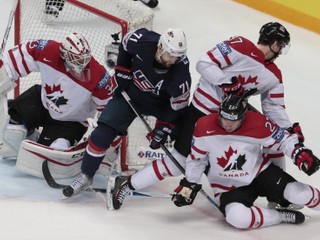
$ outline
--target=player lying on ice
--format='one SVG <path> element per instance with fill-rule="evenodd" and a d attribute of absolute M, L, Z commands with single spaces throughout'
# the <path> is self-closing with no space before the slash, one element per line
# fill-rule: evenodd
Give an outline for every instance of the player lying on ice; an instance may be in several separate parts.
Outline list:
<path fill-rule="evenodd" d="M 199 182 L 207 166 L 210 166 L 207 177 L 215 195 L 219 200 L 219 207 L 229 224 L 240 229 L 247 229 L 263 227 L 284 223 L 300 224 L 304 222 L 305 216 L 300 211 L 270 209 L 254 205 L 255 200 L 260 196 L 269 198 L 275 201 L 288 201 L 292 203 L 304 205 L 315 210 L 320 210 L 320 194 L 319 190 L 309 185 L 297 181 L 291 176 L 275 165 L 262 153 L 262 147 L 280 149 L 306 174 L 311 175 L 319 169 L 319 159 L 313 155 L 312 151 L 300 143 L 296 134 L 291 134 L 260 113 L 247 111 L 247 101 L 240 97 L 235 95 L 231 95 L 222 102 L 219 112 L 201 118 L 197 121 L 193 137 L 193 142 L 191 152 L 187 157 L 185 178 L 180 181 L 180 186 L 176 188 L 172 201 L 179 207 L 192 204 L 201 186 Z"/>
<path fill-rule="evenodd" d="M 66 150 L 76 145 L 87 131 L 88 125 L 87 118 L 93 118 L 97 111 L 101 111 L 111 98 L 112 90 L 107 87 L 111 84 L 111 77 L 104 67 L 92 56 L 91 49 L 85 37 L 78 33 L 72 33 L 60 43 L 53 40 L 40 40 L 28 42 L 17 46 L 5 52 L 3 60 L 0 60 L 0 79 L 1 107 L 2 111 L 0 122 L 0 157 L 16 159 L 18 154 L 21 141 L 30 136 L 37 128 L 42 127 L 41 133 L 35 140 L 38 144 L 29 145 L 31 148 L 45 146 L 40 149 L 47 151 L 49 155 L 57 152 L 52 150 Z M 14 87 L 14 80 L 28 75 L 32 72 L 40 72 L 41 85 L 35 85 L 10 102 L 7 111 L 6 93 Z M 27 159 L 23 154 L 22 160 Z M 39 157 L 35 153 L 34 158 Z M 26 80 L 22 78 L 21 83 Z"/>

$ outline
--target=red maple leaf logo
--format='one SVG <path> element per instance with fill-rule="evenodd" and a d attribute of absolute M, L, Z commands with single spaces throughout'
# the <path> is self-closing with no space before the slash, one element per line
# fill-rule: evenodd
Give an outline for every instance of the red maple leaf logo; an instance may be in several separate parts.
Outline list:
<path fill-rule="evenodd" d="M 253 83 L 255 85 L 259 84 L 258 83 L 257 81 L 257 77 L 258 76 L 254 77 L 249 76 L 246 80 L 243 76 L 239 75 L 238 78 L 242 85 Z"/>
<path fill-rule="evenodd" d="M 61 86 L 60 84 L 56 86 L 57 85 L 53 85 L 53 87 L 49 86 L 46 84 L 45 86 L 45 90 L 47 94 L 48 95 L 49 95 L 55 92 L 59 92 L 62 93 L 63 91 L 61 90 Z"/>
<path fill-rule="evenodd" d="M 222 168 L 226 168 L 225 167 L 229 161 L 231 156 L 234 154 L 237 154 L 237 150 L 233 150 L 231 146 L 230 146 L 227 152 L 225 152 L 225 159 L 224 157 L 218 158 L 217 157 L 218 163 Z"/>

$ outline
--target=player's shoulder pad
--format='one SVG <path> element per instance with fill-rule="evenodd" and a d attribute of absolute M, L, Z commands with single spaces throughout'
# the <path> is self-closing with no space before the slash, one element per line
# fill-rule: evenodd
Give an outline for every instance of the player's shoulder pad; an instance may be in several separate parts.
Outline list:
<path fill-rule="evenodd" d="M 273 121 L 264 115 L 258 112 L 251 111 L 247 111 L 245 121 L 241 129 L 248 135 L 258 138 L 264 138 L 272 136 L 273 137 L 275 141 L 280 142 L 284 136 L 284 130 L 281 128 Z"/>
<path fill-rule="evenodd" d="M 40 51 L 44 50 L 48 48 L 59 48 L 59 43 L 53 40 L 37 39 L 39 40 L 31 41 L 26 44 L 28 49 L 30 50 L 34 49 L 38 51 Z"/>
<path fill-rule="evenodd" d="M 139 49 L 141 45 L 143 45 L 147 43 L 157 44 L 159 41 L 160 35 L 157 33 L 153 31 L 148 30 L 145 28 L 140 28 L 140 29 L 133 31 L 127 33 L 124 37 L 122 41 L 123 46 L 125 50 L 131 52 L 135 52 L 135 50 Z"/>
<path fill-rule="evenodd" d="M 219 117 L 218 113 L 214 113 L 202 117 L 198 119 L 195 126 L 194 135 L 195 137 L 199 137 L 204 136 L 218 134 L 216 133 L 220 132 L 220 128 L 218 124 L 218 117 Z"/>
<path fill-rule="evenodd" d="M 271 62 L 265 62 L 265 67 L 275 75 L 278 79 L 281 84 L 282 82 L 282 75 L 281 71 L 277 66 L 275 63 Z"/>
<path fill-rule="evenodd" d="M 246 55 L 250 57 L 263 64 L 265 59 L 265 57 L 262 51 L 258 49 L 254 43 L 246 38 L 242 36 L 231 37 L 228 41 L 226 41 L 230 48 L 234 49 L 244 55 Z"/>

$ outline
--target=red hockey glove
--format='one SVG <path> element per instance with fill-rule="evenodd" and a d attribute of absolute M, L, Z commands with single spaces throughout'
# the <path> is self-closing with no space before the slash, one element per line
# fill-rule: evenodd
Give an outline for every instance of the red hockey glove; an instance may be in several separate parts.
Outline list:
<path fill-rule="evenodd" d="M 303 143 L 305 139 L 300 126 L 298 122 L 294 123 L 292 127 L 288 128 L 287 130 L 289 133 L 298 135 L 299 143 Z"/>
<path fill-rule="evenodd" d="M 174 125 L 168 122 L 163 122 L 159 120 L 157 120 L 156 123 L 154 130 L 148 134 L 146 136 L 150 143 L 150 145 L 149 145 L 151 149 L 159 149 L 162 143 L 163 145 L 166 141 L 168 136 L 171 135 L 172 132 L 175 127 Z"/>
<path fill-rule="evenodd" d="M 231 83 L 227 84 L 221 84 L 220 87 L 224 92 L 226 96 L 233 94 L 237 95 L 242 96 L 243 92 L 244 92 L 244 88 L 243 88 L 241 83 L 238 79 L 238 78 L 234 76 L 234 77 L 231 78 Z"/>
<path fill-rule="evenodd" d="M 296 148 L 294 149 L 293 154 L 294 163 L 298 166 L 300 170 L 304 171 L 309 176 L 318 171 L 320 163 L 320 160 L 315 156 L 313 154 L 311 150 L 303 146 L 305 145 L 301 144 L 296 144 Z"/>
<path fill-rule="evenodd" d="M 115 66 L 115 74 L 114 74 L 116 82 L 117 82 L 117 87 L 114 91 L 114 94 L 117 95 L 121 95 L 121 92 L 127 88 L 130 82 L 133 78 L 132 70 L 124 67 L 119 66 Z"/>
<path fill-rule="evenodd" d="M 184 178 L 180 181 L 180 185 L 174 190 L 175 194 L 172 196 L 172 200 L 176 206 L 180 207 L 183 206 L 187 205 L 191 205 L 196 197 L 197 193 L 201 190 L 202 186 L 201 184 L 192 183 L 186 180 L 186 178 Z"/>

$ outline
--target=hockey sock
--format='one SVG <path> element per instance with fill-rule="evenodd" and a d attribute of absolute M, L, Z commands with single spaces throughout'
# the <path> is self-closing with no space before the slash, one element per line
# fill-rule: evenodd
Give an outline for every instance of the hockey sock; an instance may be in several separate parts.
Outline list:
<path fill-rule="evenodd" d="M 288 183 L 284 191 L 284 198 L 285 198 L 289 201 L 295 204 L 304 205 L 315 210 L 320 210 L 320 195 L 319 190 L 313 187 L 303 183 L 299 182 L 290 182 L 292 183 Z"/>
<path fill-rule="evenodd" d="M 87 174 L 85 175 L 93 176 L 98 169 L 100 165 L 103 160 L 107 150 L 117 135 L 118 135 L 116 130 L 104 124 L 99 124 L 97 128 L 93 131 L 91 136 L 90 137 L 88 145 L 84 154 L 83 163 L 82 161 L 81 169 L 82 173 Z"/>

